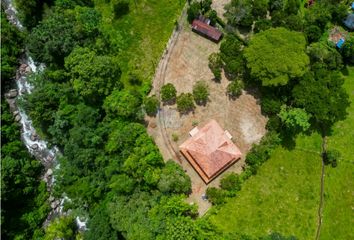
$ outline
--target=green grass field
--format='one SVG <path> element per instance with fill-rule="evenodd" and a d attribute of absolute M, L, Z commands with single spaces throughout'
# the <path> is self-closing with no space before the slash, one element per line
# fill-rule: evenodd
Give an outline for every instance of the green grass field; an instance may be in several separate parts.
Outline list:
<path fill-rule="evenodd" d="M 313 239 L 316 233 L 317 216 L 317 212 L 319 201 L 321 162 L 319 153 L 321 149 L 321 138 L 317 133 L 309 137 L 302 136 L 297 139 L 296 149 L 289 151 L 280 147 L 276 149 L 272 156 L 259 170 L 258 174 L 245 182 L 242 189 L 239 193 L 238 197 L 231 199 L 217 214 L 210 217 L 211 222 L 215 224 L 218 229 L 227 232 L 235 232 L 257 237 L 266 235 L 272 232 L 277 232 L 287 236 L 292 235 L 296 236 L 300 239 Z"/>
<path fill-rule="evenodd" d="M 354 143 L 354 67 L 352 67 L 346 77 L 345 87 L 349 95 L 351 103 L 350 107 L 347 109 L 348 115 L 344 121 L 339 122 L 334 126 L 332 136 L 328 137 L 328 148 L 336 149 L 340 151 L 342 155 L 342 159 L 339 162 L 337 168 L 326 167 L 325 184 L 325 194 L 324 203 L 323 222 L 320 239 L 327 240 L 327 239 L 331 240 L 354 239 L 354 232 L 353 228 L 354 224 Z"/>
<path fill-rule="evenodd" d="M 161 0 L 140 0 L 130 1 L 130 9 L 129 14 L 123 16 L 117 19 L 115 18 L 110 4 L 103 0 L 95 0 L 95 6 L 102 15 L 102 24 L 101 28 L 105 37 L 109 39 L 120 60 L 120 65 L 122 69 L 122 80 L 128 88 L 132 85 L 128 83 L 128 78 L 129 74 L 134 74 L 143 80 L 144 86 L 149 86 L 153 76 L 155 69 L 164 50 L 167 42 L 174 28 L 175 21 L 179 18 L 185 1 Z"/>
<path fill-rule="evenodd" d="M 273 153 L 271 158 L 260 168 L 259 173 L 245 182 L 238 196 L 232 199 L 214 214 L 210 215 L 210 220 L 219 229 L 226 232 L 241 233 L 256 237 L 263 236 L 271 232 L 278 232 L 286 236 L 293 235 L 300 239 L 315 239 L 317 224 L 317 213 L 319 204 L 320 188 L 321 159 L 319 154 L 321 150 L 321 138 L 317 133 L 310 136 L 298 136 L 295 149 L 289 151 L 280 147 Z M 352 227 L 354 225 L 353 202 L 354 178 L 354 68 L 350 68 L 349 73 L 346 77 L 345 87 L 350 97 L 351 105 L 347 110 L 349 114 L 345 121 L 338 122 L 334 127 L 333 135 L 328 138 L 328 148 L 334 148 L 341 151 L 342 157 L 337 167 L 325 166 L 325 186 L 323 218 L 320 239 L 327 240 L 339 239 L 338 240 L 354 239 Z"/>

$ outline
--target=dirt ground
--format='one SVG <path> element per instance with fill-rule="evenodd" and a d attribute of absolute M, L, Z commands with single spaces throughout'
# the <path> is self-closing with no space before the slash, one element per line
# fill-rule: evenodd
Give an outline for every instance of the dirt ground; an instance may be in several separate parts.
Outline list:
<path fill-rule="evenodd" d="M 184 142 L 189 136 L 189 132 L 196 124 L 202 127 L 207 122 L 211 119 L 215 119 L 224 129 L 229 131 L 233 137 L 234 142 L 239 148 L 243 155 L 242 159 L 237 162 L 209 184 L 208 186 L 218 186 L 221 177 L 230 172 L 235 172 L 240 173 L 244 164 L 244 157 L 251 147 L 253 143 L 257 143 L 266 132 L 265 127 L 267 119 L 262 114 L 256 99 L 250 94 L 244 91 L 242 95 L 235 100 L 230 100 L 226 94 L 226 88 L 229 82 L 224 76 L 219 84 L 213 81 L 213 75 L 208 66 L 208 56 L 212 53 L 218 51 L 219 45 L 212 42 L 192 32 L 188 25 L 184 24 L 183 28 L 174 38 L 173 44 L 169 44 L 166 54 L 162 59 L 159 66 L 154 80 L 152 94 L 159 94 L 159 89 L 163 84 L 171 83 L 177 88 L 177 94 L 184 92 L 192 92 L 193 85 L 196 81 L 203 80 L 207 82 L 210 90 L 210 94 L 209 101 L 206 106 L 197 106 L 194 112 L 187 115 L 179 115 L 176 105 L 170 106 L 162 106 L 156 118 L 149 118 L 145 119 L 149 122 L 148 131 L 154 139 L 165 159 L 172 159 L 179 163 L 191 178 L 192 182 L 192 193 L 187 200 L 191 203 L 197 203 L 199 207 L 199 212 L 202 216 L 209 209 L 210 205 L 209 201 L 202 200 L 201 196 L 205 193 L 207 186 L 188 162 L 179 152 L 178 146 Z M 172 138 L 172 134 L 178 136 L 178 139 L 175 143 Z"/>

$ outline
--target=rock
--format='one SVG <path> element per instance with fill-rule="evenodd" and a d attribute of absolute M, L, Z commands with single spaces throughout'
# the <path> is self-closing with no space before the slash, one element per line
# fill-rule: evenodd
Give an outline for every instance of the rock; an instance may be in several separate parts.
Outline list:
<path fill-rule="evenodd" d="M 17 110 L 16 103 L 15 99 L 6 98 L 7 103 L 9 104 L 10 110 L 11 112 L 12 110 L 12 112 Z"/>
<path fill-rule="evenodd" d="M 49 199 L 50 202 L 52 202 L 56 199 L 52 196 L 50 196 Z"/>
<path fill-rule="evenodd" d="M 16 115 L 15 120 L 16 122 L 20 122 L 21 118 L 21 116 L 20 115 Z"/>
<path fill-rule="evenodd" d="M 8 98 L 14 98 L 18 95 L 18 91 L 16 89 L 11 89 L 7 94 L 6 92 L 5 97 Z"/>
<path fill-rule="evenodd" d="M 38 140 L 38 135 L 35 133 L 33 133 L 30 137 L 31 141 L 35 141 Z"/>
<path fill-rule="evenodd" d="M 21 91 L 21 94 L 25 94 L 26 93 L 26 89 L 23 88 Z"/>
<path fill-rule="evenodd" d="M 31 68 L 28 66 L 25 68 L 25 73 L 27 74 L 32 72 Z"/>
<path fill-rule="evenodd" d="M 55 209 L 59 206 L 60 202 L 59 200 L 56 200 L 51 203 L 51 208 L 54 209 Z"/>
<path fill-rule="evenodd" d="M 16 116 L 19 114 L 19 110 L 18 112 L 17 110 L 13 112 L 13 115 Z"/>
<path fill-rule="evenodd" d="M 53 174 L 53 170 L 52 169 L 48 169 L 46 173 L 49 177 L 50 176 Z"/>
<path fill-rule="evenodd" d="M 25 70 L 28 66 L 28 65 L 23 63 L 23 64 L 20 65 L 20 70 Z"/>
<path fill-rule="evenodd" d="M 30 147 L 34 150 L 37 150 L 39 146 L 37 145 L 39 144 L 34 144 Z"/>
<path fill-rule="evenodd" d="M 54 158 L 53 156 L 49 155 L 46 157 L 47 162 L 51 162 Z"/>

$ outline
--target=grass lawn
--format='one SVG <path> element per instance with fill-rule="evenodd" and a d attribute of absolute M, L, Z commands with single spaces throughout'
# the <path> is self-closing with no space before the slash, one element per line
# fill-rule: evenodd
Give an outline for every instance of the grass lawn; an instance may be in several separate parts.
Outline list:
<path fill-rule="evenodd" d="M 271 158 L 260 168 L 259 173 L 246 181 L 237 198 L 230 199 L 228 203 L 210 217 L 211 222 L 222 231 L 240 233 L 256 237 L 263 236 L 271 232 L 278 232 L 286 236 L 293 235 L 300 239 L 315 239 L 320 186 L 321 159 L 318 153 L 321 151 L 321 138 L 317 133 L 310 136 L 298 136 L 295 149 L 289 151 L 280 147 L 273 153 Z M 335 240 L 354 239 L 354 232 L 351 228 L 354 224 L 353 204 L 354 184 L 354 68 L 352 67 L 346 77 L 345 87 L 350 97 L 351 104 L 347 111 L 349 113 L 346 120 L 339 122 L 334 126 L 332 135 L 328 137 L 328 149 L 338 149 L 342 154 L 342 158 L 339 162 L 337 167 L 326 166 L 325 171 L 323 222 L 321 230 L 320 239 L 327 240 Z"/>
<path fill-rule="evenodd" d="M 126 87 L 131 87 L 128 81 L 130 73 L 136 75 L 143 81 L 144 90 L 149 87 L 156 67 L 165 48 L 167 42 L 174 28 L 175 21 L 179 18 L 185 1 L 165 0 L 140 0 L 130 1 L 130 9 L 128 14 L 116 19 L 114 16 L 110 3 L 104 0 L 95 0 L 95 6 L 102 15 L 102 28 L 103 34 L 112 44 L 113 51 L 116 51 L 122 70 L 122 79 Z"/>
<path fill-rule="evenodd" d="M 346 76 L 345 89 L 346 87 L 351 103 L 351 104 L 347 111 L 349 114 L 345 120 L 337 123 L 333 129 L 333 134 L 328 139 L 328 149 L 336 149 L 340 151 L 342 155 L 342 159 L 339 162 L 337 168 L 326 167 L 325 172 L 325 193 L 323 217 L 323 223 L 320 238 L 324 240 L 330 239 L 331 240 L 354 239 L 354 232 L 353 228 L 354 224 L 354 151 L 354 67 L 351 67 L 349 76 Z"/>
<path fill-rule="evenodd" d="M 217 228 L 223 231 L 239 233 L 257 237 L 264 236 L 272 232 L 277 232 L 287 236 L 292 235 L 298 237 L 298 239 L 313 239 L 316 233 L 317 217 L 317 212 L 319 200 L 321 164 L 321 159 L 319 153 L 321 150 L 321 138 L 317 133 L 310 136 L 302 136 L 298 137 L 295 149 L 290 151 L 280 147 L 276 149 L 272 156 L 259 170 L 257 175 L 253 176 L 244 183 L 243 188 L 239 193 L 238 197 L 232 199 L 215 214 L 210 216 L 211 222 L 215 224 Z"/>

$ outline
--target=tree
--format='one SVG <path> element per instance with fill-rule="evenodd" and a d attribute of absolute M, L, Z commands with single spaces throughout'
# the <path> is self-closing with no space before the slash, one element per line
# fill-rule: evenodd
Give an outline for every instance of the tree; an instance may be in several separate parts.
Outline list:
<path fill-rule="evenodd" d="M 191 111 L 195 108 L 193 95 L 190 93 L 181 93 L 177 98 L 177 108 L 180 113 L 185 114 Z"/>
<path fill-rule="evenodd" d="M 209 96 L 209 90 L 208 86 L 205 81 L 198 81 L 194 84 L 193 89 L 193 95 L 195 102 L 199 105 L 205 105 L 208 100 Z"/>
<path fill-rule="evenodd" d="M 352 33 L 346 40 L 341 49 L 341 53 L 343 57 L 345 62 L 353 64 L 354 62 L 354 34 Z"/>
<path fill-rule="evenodd" d="M 19 17 L 21 20 L 22 24 L 26 27 L 30 29 L 34 27 L 41 20 L 43 9 L 44 4 L 46 3 L 50 3 L 50 0 L 42 0 L 38 1 L 34 0 L 15 0 L 15 4 L 16 8 L 19 12 Z"/>
<path fill-rule="evenodd" d="M 210 201 L 213 205 L 217 205 L 222 204 L 226 202 L 226 194 L 225 190 L 216 188 L 214 187 L 208 187 L 206 191 L 206 194 L 209 202 Z"/>
<path fill-rule="evenodd" d="M 173 84 L 172 83 L 168 83 L 164 85 L 163 85 L 161 89 L 161 97 L 162 101 L 169 104 L 173 104 L 175 102 L 176 98 L 176 94 L 177 92 Z"/>
<path fill-rule="evenodd" d="M 119 18 L 125 15 L 129 12 L 129 0 L 111 0 L 111 3 L 114 14 L 116 18 Z"/>
<path fill-rule="evenodd" d="M 231 26 L 251 27 L 252 23 L 253 23 L 252 8 L 252 2 L 249 0 L 234 0 L 224 6 L 226 11 L 225 16 L 228 20 L 229 24 L 233 25 Z"/>
<path fill-rule="evenodd" d="M 243 87 L 244 87 L 243 82 L 239 80 L 235 80 L 231 82 L 230 82 L 228 86 L 227 87 L 227 94 L 228 94 L 230 98 L 234 99 L 241 95 Z"/>
<path fill-rule="evenodd" d="M 98 55 L 93 51 L 87 48 L 75 48 L 69 56 L 65 60 L 65 67 L 68 71 L 73 87 L 88 103 L 96 103 L 102 101 L 102 98 L 109 95 L 112 90 L 122 88 L 122 84 L 120 80 L 121 71 L 119 66 L 117 60 L 109 56 L 102 56 Z"/>
<path fill-rule="evenodd" d="M 284 28 L 277 28 L 271 29 L 259 33 L 254 36 L 249 45 L 244 51 L 244 55 L 247 61 L 247 65 L 251 71 L 251 76 L 256 79 L 261 80 L 263 86 L 273 86 L 286 85 L 289 81 L 291 79 L 302 76 L 306 71 L 309 63 L 309 59 L 305 52 L 306 42 L 304 36 L 300 33 L 290 31 Z"/>
<path fill-rule="evenodd" d="M 298 12 L 301 4 L 301 0 L 288 0 L 286 5 L 285 10 L 288 15 L 294 14 L 295 16 Z"/>
<path fill-rule="evenodd" d="M 18 64 L 18 59 L 21 53 L 21 49 L 23 42 L 24 37 L 21 32 L 18 31 L 13 25 L 9 23 L 4 12 L 2 8 L 1 9 L 1 67 L 1 87 L 2 95 L 5 90 L 6 86 L 10 83 L 10 80 L 14 75 L 15 77 L 16 67 Z"/>
<path fill-rule="evenodd" d="M 221 78 L 221 70 L 223 66 L 222 60 L 219 54 L 217 53 L 211 53 L 213 54 L 209 55 L 209 63 L 208 65 L 213 74 L 214 74 L 215 80 L 218 80 L 218 82 Z"/>
<path fill-rule="evenodd" d="M 313 43 L 308 47 L 307 52 L 310 58 L 311 65 L 320 65 L 325 68 L 332 70 L 340 69 L 342 66 L 343 61 L 341 56 L 335 48 L 328 45 L 324 43 L 318 42 L 314 43 Z"/>
<path fill-rule="evenodd" d="M 242 180 L 241 182 L 240 176 L 235 173 L 230 173 L 221 179 L 220 186 L 223 189 L 232 192 L 236 192 L 240 190 L 241 190 Z"/>
<path fill-rule="evenodd" d="M 154 95 L 150 97 L 146 97 L 144 101 L 144 108 L 146 112 L 149 116 L 155 116 L 158 110 L 160 103 L 156 96 Z"/>
<path fill-rule="evenodd" d="M 173 193 L 182 194 L 180 193 L 188 194 L 191 190 L 191 181 L 189 177 L 183 170 L 179 165 L 170 160 L 166 164 L 162 170 L 161 175 L 161 177 L 158 184 L 158 189 L 163 193 Z"/>
<path fill-rule="evenodd" d="M 292 93 L 296 106 L 303 108 L 309 113 L 310 113 L 316 122 L 320 125 L 322 133 L 324 134 L 327 128 L 331 126 L 337 121 L 345 118 L 346 114 L 346 109 L 349 105 L 348 99 L 348 95 L 342 86 L 344 81 L 339 72 L 322 69 L 318 69 L 314 72 L 310 72 L 305 74 L 300 81 L 298 85 L 295 86 Z"/>
<path fill-rule="evenodd" d="M 276 11 L 280 11 L 278 10 L 282 11 L 285 7 L 285 5 L 286 1 L 284 0 L 269 0 L 269 7 L 271 12 Z"/>
<path fill-rule="evenodd" d="M 305 26 L 304 32 L 306 36 L 307 40 L 309 43 L 316 42 L 320 39 L 322 35 L 322 30 L 317 26 L 315 25 Z"/>
<path fill-rule="evenodd" d="M 187 14 L 188 22 L 190 23 L 200 15 L 200 4 L 197 2 L 192 2 L 194 3 L 190 4 L 188 9 L 187 10 Z"/>
<path fill-rule="evenodd" d="M 323 160 L 326 165 L 332 164 L 331 165 L 332 167 L 336 167 L 337 165 L 337 161 L 341 158 L 341 154 L 338 150 L 334 149 L 330 149 L 332 150 L 326 150 L 323 154 Z"/>
<path fill-rule="evenodd" d="M 255 25 L 254 32 L 256 33 L 267 30 L 272 27 L 272 21 L 267 19 L 261 19 L 257 21 L 256 20 Z"/>
<path fill-rule="evenodd" d="M 267 14 L 268 6 L 268 1 L 270 0 L 256 0 L 258 1 L 253 1 L 252 14 L 255 18 L 265 18 Z"/>
<path fill-rule="evenodd" d="M 59 218 L 58 218 L 49 225 L 45 231 L 45 235 L 44 239 L 47 240 L 58 239 L 56 238 L 63 239 L 74 239 L 76 234 L 76 226 L 74 218 L 71 216 L 64 216 Z"/>
<path fill-rule="evenodd" d="M 310 125 L 309 121 L 311 116 L 311 115 L 307 113 L 304 109 L 298 108 L 293 108 L 283 105 L 278 115 L 285 126 L 292 131 L 305 131 L 309 129 Z"/>
<path fill-rule="evenodd" d="M 141 108 L 142 100 L 140 95 L 134 94 L 133 93 L 126 90 L 118 91 L 120 90 L 115 90 L 114 92 L 105 99 L 103 107 L 107 113 L 113 114 L 113 116 L 117 116 L 128 119 L 134 119 L 138 118 L 141 114 Z"/>

